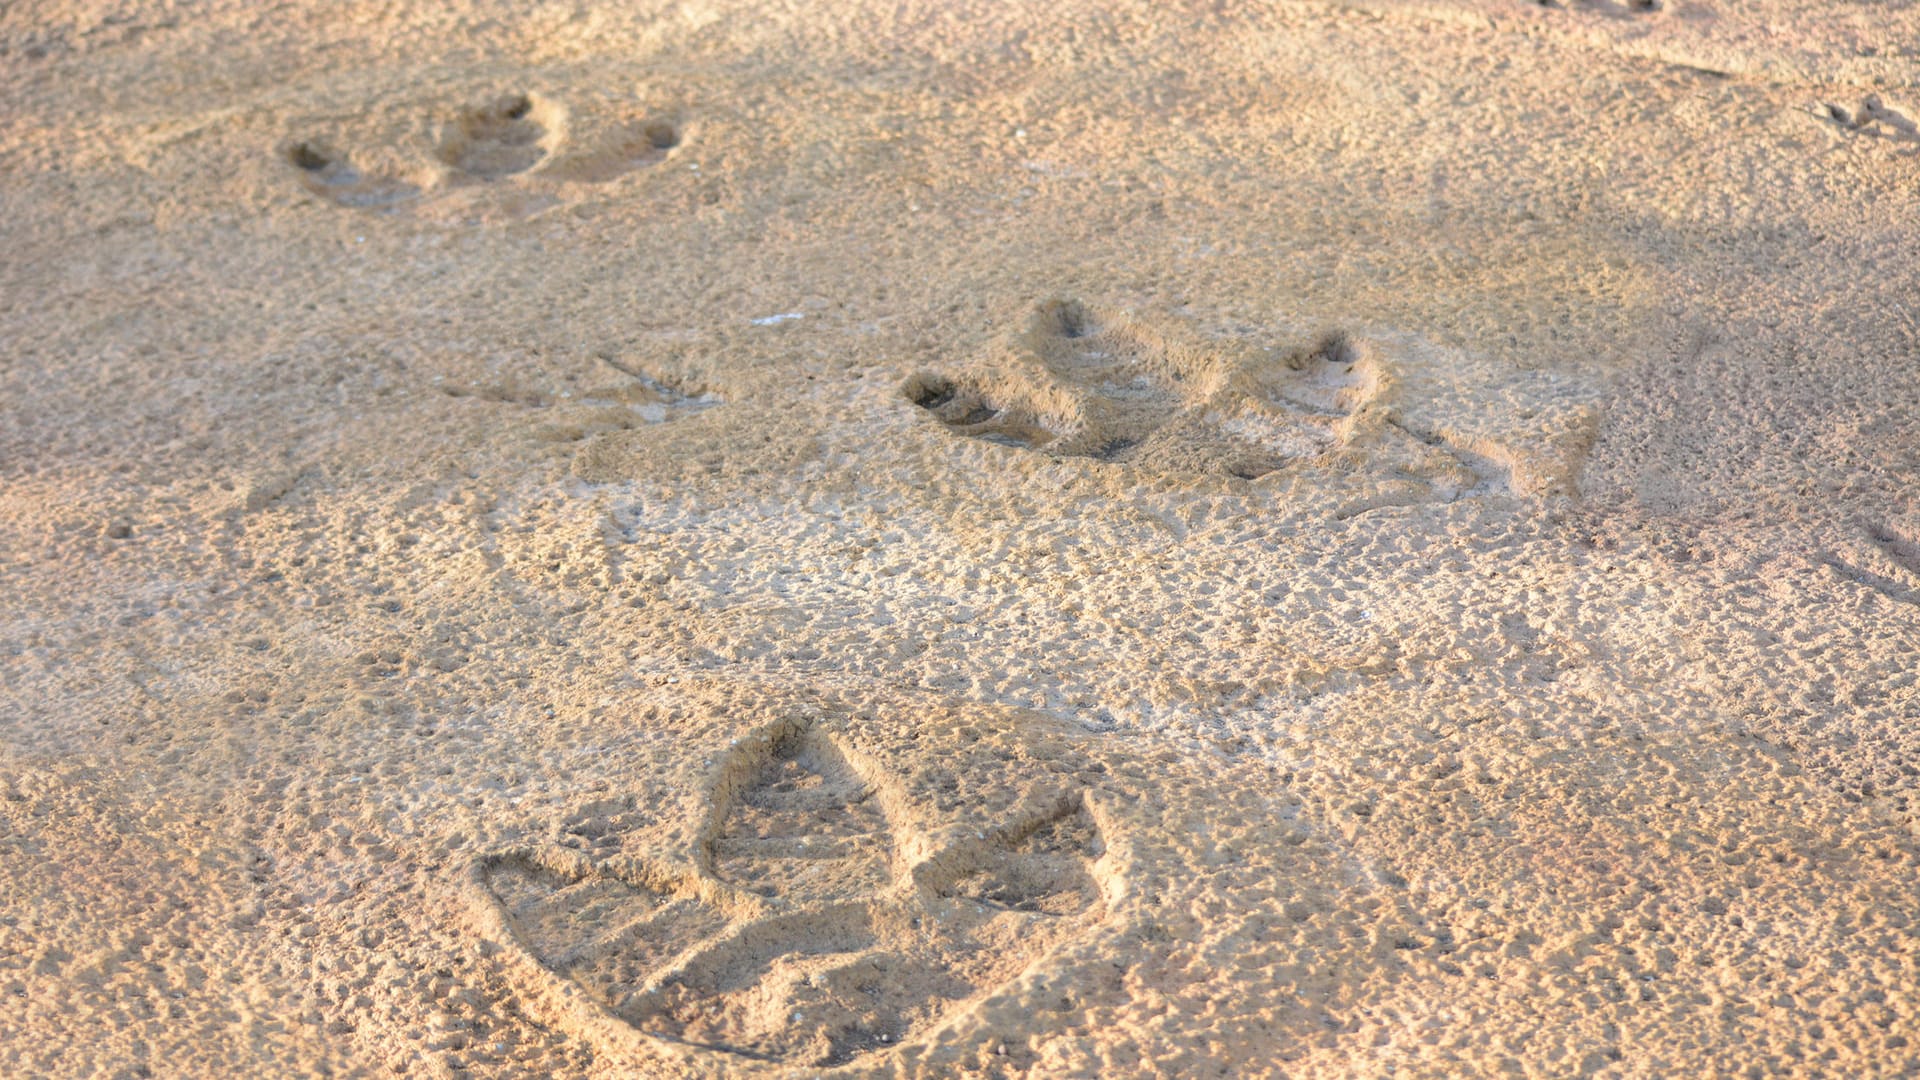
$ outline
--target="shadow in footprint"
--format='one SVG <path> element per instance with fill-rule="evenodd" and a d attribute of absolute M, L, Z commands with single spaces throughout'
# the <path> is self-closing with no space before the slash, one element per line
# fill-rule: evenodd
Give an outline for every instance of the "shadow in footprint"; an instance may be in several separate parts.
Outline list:
<path fill-rule="evenodd" d="M 545 160 L 559 135 L 563 119 L 556 104 L 532 95 L 514 92 L 463 110 L 443 134 L 438 151 L 439 158 L 448 165 L 483 180 L 492 180 L 528 171 Z"/>
<path fill-rule="evenodd" d="M 416 186 L 396 179 L 366 175 L 353 165 L 347 155 L 320 141 L 307 140 L 291 144 L 284 152 L 285 160 L 300 172 L 303 183 L 309 190 L 342 206 L 367 209 L 389 206 L 415 198 L 420 192 Z"/>
<path fill-rule="evenodd" d="M 1045 447 L 1052 454 L 1121 461 L 1185 407 L 1204 381 L 1205 358 L 1167 345 L 1152 329 L 1070 299 L 1057 299 L 1038 306 L 1024 331 L 1012 337 L 1008 348 L 1021 371 L 992 383 L 964 382 L 933 373 L 917 373 L 902 387 L 906 397 L 958 434 L 996 444 L 1029 448 Z"/>
<path fill-rule="evenodd" d="M 607 367 L 625 377 L 624 382 L 588 390 L 583 397 L 588 402 L 618 402 L 633 408 L 645 423 L 659 423 L 704 411 L 722 404 L 723 400 L 717 393 L 699 386 L 681 386 L 654 376 L 636 364 L 607 353 L 599 353 L 598 357 Z"/>
<path fill-rule="evenodd" d="M 1534 0 L 1536 6 L 1551 9 L 1571 9 L 1585 11 L 1617 18 L 1646 16 L 1662 11 L 1665 5 L 1662 0 Z"/>
<path fill-rule="evenodd" d="M 950 379 L 928 373 L 919 373 L 910 378 L 903 391 L 910 401 L 929 412 L 957 434 L 1001 445 L 1029 448 L 1043 446 L 1054 439 L 1054 433 L 1036 423 L 1022 420 L 988 404 L 979 395 L 963 389 Z"/>
<path fill-rule="evenodd" d="M 1901 112 L 1889 106 L 1878 96 L 1870 96 L 1854 107 L 1833 103 L 1824 103 L 1818 111 L 1825 119 L 1848 132 L 1882 140 L 1905 143 L 1920 142 L 1920 126 Z"/>
<path fill-rule="evenodd" d="M 1844 558 L 1837 552 L 1829 552 L 1822 559 L 1828 566 L 1850 581 L 1870 587 L 1897 601 L 1910 604 L 1920 604 L 1920 543 L 1881 523 L 1867 522 L 1864 528 L 1865 545 L 1851 545 L 1857 554 L 1874 564 L 1874 569 Z"/>
<path fill-rule="evenodd" d="M 612 181 L 632 171 L 661 163 L 682 143 L 682 131 L 669 119 L 655 119 L 644 123 L 615 130 L 590 149 L 582 149 L 552 163 L 546 171 L 559 179 L 585 183 L 604 183 Z"/>
<path fill-rule="evenodd" d="M 472 219 L 525 217 L 561 202 L 560 184 L 609 182 L 634 170 L 663 162 L 682 144 L 686 132 L 669 116 L 590 124 L 592 138 L 576 141 L 570 133 L 572 119 L 563 103 L 534 93 L 511 92 L 462 108 L 440 125 L 427 151 L 444 169 L 416 160 L 406 171 L 434 179 L 430 189 L 389 177 L 369 174 L 350 160 L 348 153 L 321 139 L 309 139 L 284 145 L 281 154 L 309 190 L 343 206 L 377 208 L 421 198 L 421 208 L 438 207 L 442 213 Z M 498 183 L 527 173 L 544 181 L 530 184 Z"/>

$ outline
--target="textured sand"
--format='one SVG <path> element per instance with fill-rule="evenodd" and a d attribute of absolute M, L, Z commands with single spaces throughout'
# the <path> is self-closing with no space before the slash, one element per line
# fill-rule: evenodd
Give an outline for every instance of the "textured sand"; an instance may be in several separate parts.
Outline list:
<path fill-rule="evenodd" d="M 0 1073 L 12 1076 L 1437 1076 L 1912 1075 L 1919 1070 L 1920 461 L 1920 12 L 1907 5 L 1598 0 L 1304 4 L 371 4 L 49 0 L 0 6 Z"/>

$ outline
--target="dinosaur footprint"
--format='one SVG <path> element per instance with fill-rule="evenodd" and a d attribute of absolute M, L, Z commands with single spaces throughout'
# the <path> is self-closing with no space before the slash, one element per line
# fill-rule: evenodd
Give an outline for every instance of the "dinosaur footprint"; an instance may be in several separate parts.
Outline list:
<path fill-rule="evenodd" d="M 687 138 L 675 113 L 646 113 L 624 105 L 576 116 L 563 101 L 541 94 L 512 89 L 431 117 L 431 136 L 424 145 L 412 145 L 389 118 L 379 134 L 368 133 L 360 146 L 391 169 L 394 175 L 378 175 L 358 166 L 329 137 L 310 137 L 285 144 L 281 154 L 308 189 L 341 206 L 368 209 L 417 200 L 424 209 L 449 198 L 455 213 L 467 214 L 477 207 L 548 205 L 576 183 L 600 184 L 667 159 Z"/>
<path fill-rule="evenodd" d="M 995 369 L 961 380 L 921 372 L 907 382 L 906 396 L 959 434 L 1011 446 L 1044 447 L 1054 454 L 1116 460 L 1132 457 L 1151 435 L 1174 419 L 1211 380 L 1210 357 L 1171 345 L 1152 328 L 1067 298 L 1038 307 L 1024 331 L 1012 337 Z"/>
<path fill-rule="evenodd" d="M 719 767 L 695 849 L 673 859 L 630 854 L 616 817 L 568 833 L 606 856 L 566 847 L 508 853 L 484 860 L 474 879 L 483 932 L 536 961 L 550 1002 L 587 1034 L 615 1030 L 641 1045 L 667 1043 L 754 1060 L 828 1067 L 915 1041 L 965 1006 L 1013 980 L 1033 962 L 1106 919 L 1109 907 L 1100 883 L 1106 842 L 1083 793 L 1065 792 L 1014 810 L 993 827 L 946 829 L 938 840 L 916 830 L 902 792 L 887 772 L 818 727 L 745 742 Z"/>
<path fill-rule="evenodd" d="M 1025 331 L 1012 337 L 987 364 L 960 378 L 924 372 L 908 379 L 904 394 L 959 435 L 1052 453 L 1193 472 L 1221 472 L 1252 479 L 1289 461 L 1322 455 L 1343 441 L 1339 422 L 1367 403 L 1376 368 L 1341 338 L 1329 338 L 1310 349 L 1280 357 L 1249 359 L 1227 346 L 1212 347 L 1185 339 L 1176 329 L 1063 299 L 1040 306 Z"/>
<path fill-rule="evenodd" d="M 1485 361 L 1402 342 L 1392 348 L 1334 333 L 1294 350 L 1259 350 L 1234 340 L 1194 341 L 1172 321 L 1138 318 L 1065 299 L 1039 307 L 1026 326 L 958 373 L 919 372 L 905 381 L 903 395 L 957 435 L 1026 449 L 1174 472 L 1221 473 L 1249 480 L 1303 462 L 1330 465 L 1343 476 L 1365 475 L 1392 501 L 1568 491 L 1595 422 L 1582 381 L 1547 373 L 1500 369 Z"/>
<path fill-rule="evenodd" d="M 1903 113 L 1889 105 L 1880 96 L 1868 96 L 1852 106 L 1831 102 L 1823 103 L 1815 112 L 1846 132 L 1896 142 L 1920 142 L 1920 126 Z"/>

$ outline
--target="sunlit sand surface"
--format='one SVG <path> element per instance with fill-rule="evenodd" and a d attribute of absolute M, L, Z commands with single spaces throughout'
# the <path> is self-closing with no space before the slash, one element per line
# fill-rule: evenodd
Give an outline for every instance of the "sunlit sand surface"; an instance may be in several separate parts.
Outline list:
<path fill-rule="evenodd" d="M 0 9 L 0 1075 L 61 1077 L 1284 1076 L 1899 1076 L 1920 1073 L 1915 795 L 1920 747 L 1920 13 L 1897 5 L 1594 0 L 1233 4 L 398 5 L 46 1 Z"/>

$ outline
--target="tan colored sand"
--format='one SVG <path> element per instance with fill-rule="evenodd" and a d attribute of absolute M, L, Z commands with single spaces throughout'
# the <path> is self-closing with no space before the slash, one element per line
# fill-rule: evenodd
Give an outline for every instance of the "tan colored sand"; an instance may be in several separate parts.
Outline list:
<path fill-rule="evenodd" d="M 0 8 L 0 1074 L 12 1076 L 1442 1076 L 1911 1075 L 1920 1069 L 1920 865 L 1913 825 L 1920 736 L 1920 15 L 1900 5 L 1358 2 L 1341 4 L 282 5 L 51 0 Z"/>

